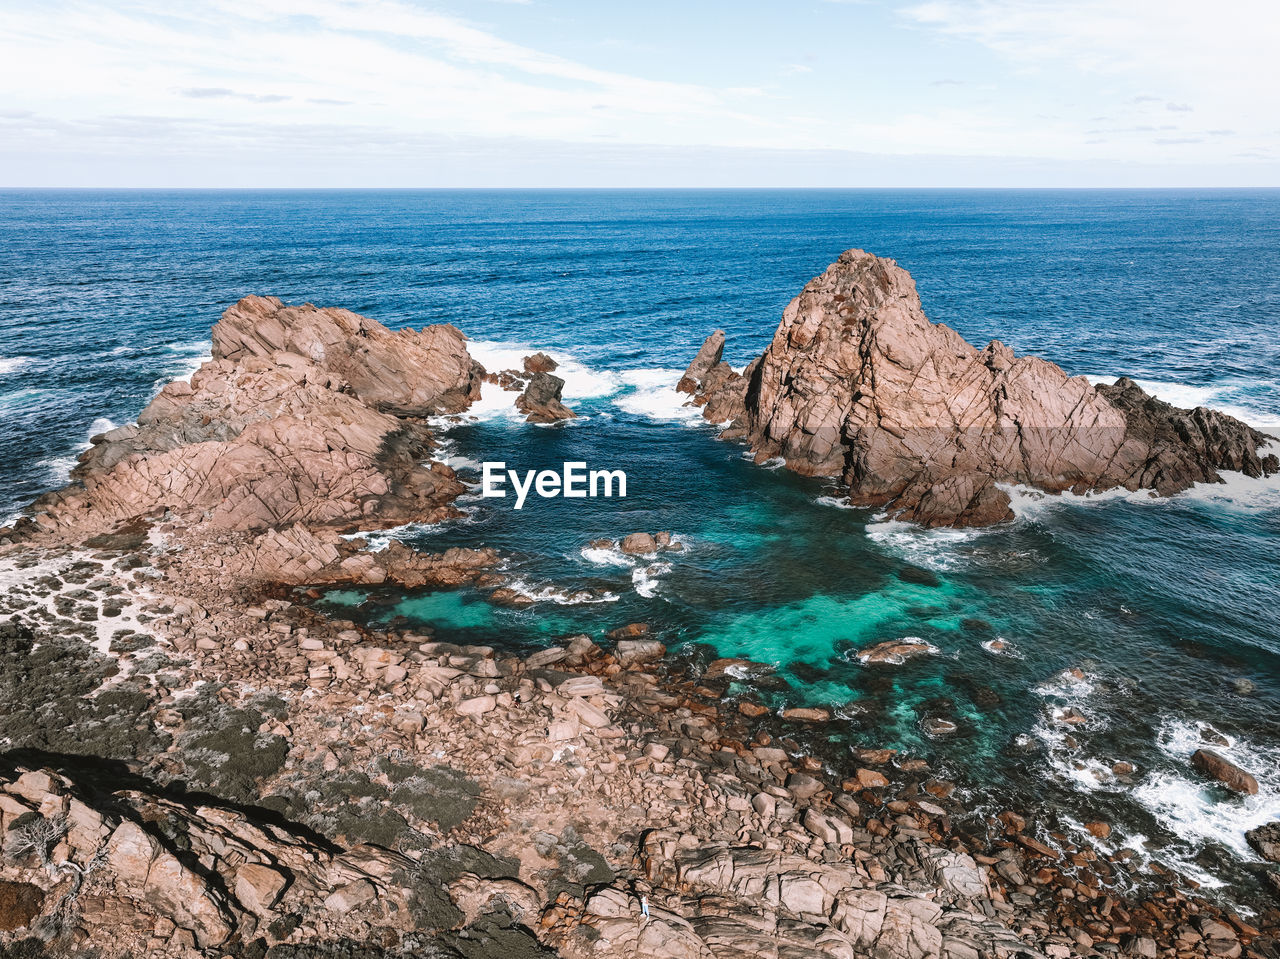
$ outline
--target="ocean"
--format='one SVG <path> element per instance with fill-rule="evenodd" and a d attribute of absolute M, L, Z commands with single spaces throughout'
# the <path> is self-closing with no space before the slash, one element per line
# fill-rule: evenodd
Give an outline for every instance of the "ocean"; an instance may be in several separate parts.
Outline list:
<path fill-rule="evenodd" d="M 915 277 L 927 314 L 980 345 L 993 338 L 1103 381 L 1127 374 L 1175 405 L 1214 405 L 1280 435 L 1280 191 L 822 191 L 0 192 L 0 519 L 62 482 L 92 434 L 133 419 L 165 380 L 190 374 L 208 354 L 209 328 L 225 307 L 249 292 L 349 308 L 395 327 L 450 321 L 472 337 L 472 353 L 490 369 L 506 369 L 537 348 L 556 356 L 577 421 L 550 427 L 525 425 L 493 389 L 467 419 L 441 424 L 441 456 L 474 483 L 480 461 L 504 460 L 511 469 L 558 469 L 565 460 L 628 473 L 627 498 L 599 499 L 464 500 L 466 519 L 399 533 L 418 548 L 487 544 L 503 551 L 512 582 L 539 602 L 522 610 L 494 607 L 473 592 L 332 591 L 325 604 L 371 622 L 404 617 L 447 638 L 525 649 L 642 620 L 685 657 L 740 656 L 775 665 L 783 682 L 751 690 L 774 705 L 829 704 L 837 717 L 822 731 L 832 749 L 891 746 L 929 759 L 976 810 L 1030 809 L 1067 834 L 1096 819 L 1114 827 L 1105 849 L 1131 848 L 1247 905 L 1256 893 L 1245 829 L 1280 817 L 1280 485 L 1241 477 L 1161 502 L 1133 494 L 1061 499 L 1020 493 L 1016 522 L 984 531 L 925 531 L 842 505 L 821 482 L 751 463 L 671 389 L 706 334 L 726 330 L 726 359 L 740 367 L 765 348 L 787 302 L 846 247 L 894 258 Z M 1205 784 L 1188 766 L 1190 752 L 1208 743 L 1258 776 L 1260 794 L 1242 799 Z M 686 548 L 649 562 L 587 544 L 636 531 L 671 530 Z M 937 652 L 898 666 L 862 665 L 856 651 L 877 641 L 913 637 Z M 937 735 L 934 720 L 954 722 L 955 732 Z"/>

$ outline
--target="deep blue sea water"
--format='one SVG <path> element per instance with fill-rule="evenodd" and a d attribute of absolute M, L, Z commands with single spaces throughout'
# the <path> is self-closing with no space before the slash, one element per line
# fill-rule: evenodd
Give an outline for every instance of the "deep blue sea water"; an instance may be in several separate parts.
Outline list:
<path fill-rule="evenodd" d="M 766 346 L 786 302 L 843 250 L 855 245 L 895 259 L 915 276 L 927 313 L 980 344 L 994 337 L 1083 375 L 1132 375 L 1178 405 L 1217 405 L 1280 433 L 1280 191 L 100 192 L 0 192 L 0 515 L 61 483 L 92 431 L 133 419 L 164 380 L 191 372 L 208 350 L 208 330 L 223 308 L 249 292 L 351 308 L 394 326 L 452 321 L 474 339 L 473 352 L 490 367 L 510 367 L 536 346 L 560 357 L 568 401 L 583 417 L 564 427 L 525 426 L 490 393 L 474 419 L 447 425 L 443 452 L 472 480 L 466 464 L 495 459 L 526 470 L 577 460 L 628 472 L 627 499 L 501 501 L 472 499 L 466 521 L 404 534 L 423 549 L 489 543 L 510 555 L 509 573 L 541 602 L 525 611 L 494 608 L 469 591 L 431 595 L 340 593 L 330 599 L 376 621 L 402 614 L 452 636 L 523 647 L 645 619 L 674 647 L 697 645 L 776 664 L 791 686 L 774 703 L 831 703 L 838 715 L 829 732 L 840 745 L 898 746 L 932 759 L 979 803 L 1035 806 L 1063 830 L 1099 818 L 1115 825 L 1112 847 L 1129 846 L 1233 894 L 1249 884 L 1245 828 L 1280 816 L 1280 484 L 1242 480 L 1159 503 L 1132 496 L 1076 501 L 1022 499 L 1018 522 L 991 531 L 924 531 L 830 504 L 821 483 L 753 465 L 680 404 L 671 387 L 707 332 L 728 331 L 727 359 L 740 366 Z M 1186 763 L 1208 726 L 1231 741 L 1220 749 L 1260 778 L 1260 796 L 1240 800 L 1203 785 Z M 671 529 L 688 548 L 652 564 L 584 548 L 595 537 Z M 939 654 L 898 667 L 864 667 L 853 654 L 868 643 L 910 636 L 931 643 Z M 955 734 L 931 739 L 924 726 L 939 717 L 956 723 Z M 1086 716 L 1083 726 L 1054 721 L 1069 706 Z M 1110 773 L 1118 760 L 1137 766 L 1127 782 Z M 993 654 L 982 645 L 1000 637 L 1014 654 Z"/>

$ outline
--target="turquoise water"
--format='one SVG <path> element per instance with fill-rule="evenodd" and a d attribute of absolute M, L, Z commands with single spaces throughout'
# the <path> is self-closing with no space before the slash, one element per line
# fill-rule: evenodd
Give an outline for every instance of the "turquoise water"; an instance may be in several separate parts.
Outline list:
<path fill-rule="evenodd" d="M 926 756 L 981 803 L 1028 805 L 1061 829 L 1100 817 L 1115 825 L 1114 846 L 1130 845 L 1241 898 L 1252 894 L 1244 829 L 1280 815 L 1280 488 L 1244 480 L 1161 503 L 1130 497 L 1065 502 L 1021 500 L 1019 521 L 991 531 L 920 531 L 832 504 L 822 483 L 754 465 L 686 410 L 670 387 L 707 332 L 727 329 L 729 361 L 742 365 L 766 345 L 786 301 L 847 246 L 894 256 L 915 275 L 927 312 L 980 344 L 993 336 L 1085 375 L 1135 375 L 1172 402 L 1223 406 L 1259 423 L 1280 425 L 1280 192 L 827 192 L 732 193 L 0 193 L 0 492 L 9 511 L 58 482 L 90 431 L 135 417 L 161 380 L 191 368 L 208 347 L 208 327 L 225 306 L 249 291 L 353 308 L 394 325 L 454 321 L 476 340 L 472 351 L 492 369 L 513 366 L 536 346 L 564 360 L 567 401 L 583 418 L 561 427 L 526 426 L 489 394 L 474 419 L 442 425 L 445 456 L 472 482 L 468 463 L 498 459 L 517 469 L 559 468 L 568 459 L 628 472 L 627 499 L 505 501 L 468 499 L 466 520 L 402 534 L 421 549 L 489 544 L 508 556 L 506 574 L 539 602 L 522 610 L 493 607 L 472 590 L 429 595 L 383 590 L 329 594 L 331 604 L 375 622 L 404 621 L 446 638 L 523 650 L 642 619 L 690 662 L 731 655 L 773 664 L 782 682 L 742 680 L 737 687 L 777 706 L 829 703 L 831 748 L 892 745 Z M 1207 725 L 1231 740 L 1223 750 L 1260 778 L 1261 795 L 1245 801 L 1203 786 L 1186 763 Z M 592 539 L 668 528 L 687 548 L 646 562 L 585 548 Z M 900 665 L 864 666 L 855 654 L 870 644 L 913 636 L 938 652 Z M 925 730 L 935 718 L 956 723 L 956 733 L 933 739 Z M 1083 726 L 1055 722 L 1054 709 L 1083 712 Z M 1138 767 L 1126 781 L 1109 772 L 1118 760 Z"/>

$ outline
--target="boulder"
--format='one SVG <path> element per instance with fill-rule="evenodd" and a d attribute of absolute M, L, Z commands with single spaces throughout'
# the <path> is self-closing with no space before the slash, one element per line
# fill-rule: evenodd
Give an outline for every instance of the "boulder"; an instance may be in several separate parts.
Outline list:
<path fill-rule="evenodd" d="M 1258 784 L 1255 778 L 1250 774 L 1215 752 L 1205 749 L 1197 749 L 1191 758 L 1191 763 L 1201 773 L 1218 781 L 1231 790 L 1248 795 L 1255 795 L 1258 791 Z"/>
<path fill-rule="evenodd" d="M 662 658 L 666 652 L 666 646 L 657 640 L 647 639 L 618 640 L 615 649 L 615 655 L 622 666 L 647 663 L 656 661 Z"/>
<path fill-rule="evenodd" d="M 549 373 L 554 372 L 558 367 L 558 362 L 544 352 L 538 352 L 523 358 L 522 364 L 524 372 L 528 374 Z"/>
<path fill-rule="evenodd" d="M 867 789 L 883 788 L 889 785 L 889 780 L 882 774 L 876 771 L 865 768 L 859 768 L 855 774 L 855 778 L 860 788 Z"/>
<path fill-rule="evenodd" d="M 795 707 L 786 709 L 781 712 L 781 719 L 798 722 L 828 722 L 831 718 L 831 713 L 828 709 L 815 707 Z"/>
<path fill-rule="evenodd" d="M 273 909 L 288 884 L 288 877 L 279 869 L 259 863 L 247 863 L 236 869 L 234 891 L 237 900 L 254 914 L 261 916 Z"/>
<path fill-rule="evenodd" d="M 497 705 L 495 697 L 490 694 L 460 701 L 456 707 L 456 712 L 461 715 L 477 717 L 493 710 Z"/>
<path fill-rule="evenodd" d="M 36 502 L 50 528 L 61 528 L 65 538 L 89 539 L 136 527 L 139 518 L 174 510 L 223 530 L 282 530 L 301 524 L 311 527 L 391 526 L 454 515 L 447 507 L 465 489 L 447 465 L 429 462 L 433 439 L 423 417 L 436 412 L 460 412 L 479 396 L 481 369 L 467 353 L 465 337 L 451 325 L 393 332 L 375 321 L 344 310 L 286 306 L 276 298 L 248 297 L 227 310 L 213 329 L 213 358 L 186 382 L 168 384 L 139 415 L 136 425 L 111 431 L 84 453 L 72 476 L 77 482 Z"/>
<path fill-rule="evenodd" d="M 535 423 L 548 423 L 568 419 L 576 418 L 576 414 L 561 402 L 564 380 L 547 372 L 538 372 L 533 374 L 520 397 L 516 401 L 516 408 L 527 414 L 525 421 Z"/>
<path fill-rule="evenodd" d="M 882 642 L 859 651 L 856 656 L 859 662 L 870 665 L 881 665 L 886 664 L 899 665 L 911 659 L 938 654 L 938 648 L 920 639 L 908 638 L 907 639 Z"/>
<path fill-rule="evenodd" d="M 657 543 L 651 534 L 643 532 L 628 534 L 621 542 L 620 548 L 623 553 L 634 555 L 646 555 L 656 553 L 658 549 Z"/>
<path fill-rule="evenodd" d="M 324 903 L 325 908 L 333 912 L 341 914 L 348 912 L 375 899 L 377 895 L 377 890 L 373 883 L 365 878 L 344 885 L 334 890 L 325 898 Z"/>
<path fill-rule="evenodd" d="M 1246 838 L 1250 845 L 1265 859 L 1271 862 L 1280 863 L 1280 820 L 1256 828 L 1246 833 Z"/>
<path fill-rule="evenodd" d="M 136 823 L 126 820 L 115 829 L 107 842 L 107 862 L 120 881 L 130 886 L 141 888 L 146 881 L 151 865 L 159 850 L 158 844 Z"/>

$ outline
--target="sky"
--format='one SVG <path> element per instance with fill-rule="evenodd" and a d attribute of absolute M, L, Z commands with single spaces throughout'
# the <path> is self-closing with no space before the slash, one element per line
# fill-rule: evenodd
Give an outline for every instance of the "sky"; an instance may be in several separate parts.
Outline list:
<path fill-rule="evenodd" d="M 1280 186 L 1280 5 L 1271 0 L 753 0 L 593 0 L 115 0 L 0 0 L 0 187 L 759 187 Z"/>

